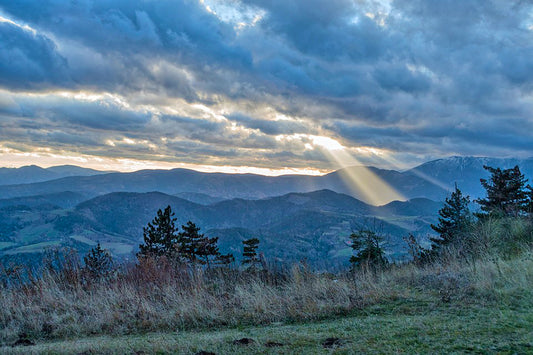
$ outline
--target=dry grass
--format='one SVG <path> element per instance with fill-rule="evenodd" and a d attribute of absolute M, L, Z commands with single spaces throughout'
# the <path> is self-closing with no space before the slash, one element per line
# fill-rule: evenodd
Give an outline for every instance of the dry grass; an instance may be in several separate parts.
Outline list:
<path fill-rule="evenodd" d="M 76 263 L 64 257 L 59 268 L 49 270 L 40 277 L 17 281 L 16 272 L 11 277 L 12 283 L 0 287 L 0 342 L 11 344 L 23 334 L 32 340 L 69 338 L 91 335 L 139 334 L 148 332 L 214 328 L 269 324 L 276 322 L 303 322 L 321 320 L 349 314 L 363 314 L 370 307 L 393 305 L 394 311 L 416 312 L 423 308 L 449 303 L 505 306 L 514 307 L 519 304 L 530 310 L 533 297 L 533 254 L 530 248 L 520 247 L 520 253 L 511 258 L 506 254 L 484 252 L 475 258 L 454 257 L 450 254 L 439 262 L 423 266 L 411 264 L 395 266 L 379 271 L 361 270 L 355 274 L 320 274 L 312 272 L 303 266 L 295 266 L 284 272 L 267 272 L 249 273 L 226 269 L 206 270 L 185 268 L 163 261 L 148 260 L 138 265 L 129 265 L 102 281 L 87 283 Z M 520 226 L 513 226 L 516 233 L 530 239 L 530 232 L 522 230 Z M 487 242 L 494 232 L 487 232 L 479 239 Z M 497 226 L 485 226 L 486 230 L 501 228 Z"/>
<path fill-rule="evenodd" d="M 0 289 L 0 337 L 6 343 L 14 342 L 23 332 L 32 339 L 75 337 L 94 334 L 126 334 L 165 330 L 192 329 L 286 322 L 317 320 L 364 310 L 368 305 L 385 304 L 409 304 L 447 303 L 452 301 L 504 304 L 523 297 L 531 298 L 533 282 L 533 255 L 529 252 L 511 260 L 496 259 L 465 263 L 459 262 L 443 265 L 437 264 L 423 268 L 407 265 L 376 273 L 361 272 L 354 276 L 350 275 L 339 276 L 313 273 L 297 265 L 284 275 L 249 274 L 233 271 L 219 271 L 208 273 L 199 270 L 194 272 L 157 266 L 150 264 L 132 268 L 109 280 L 89 285 L 77 281 L 71 282 L 60 273 L 48 273 L 41 278 L 23 286 Z"/>

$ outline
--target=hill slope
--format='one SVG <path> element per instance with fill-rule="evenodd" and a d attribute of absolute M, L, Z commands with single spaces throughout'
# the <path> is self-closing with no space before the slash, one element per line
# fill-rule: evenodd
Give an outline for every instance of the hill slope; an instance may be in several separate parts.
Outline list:
<path fill-rule="evenodd" d="M 394 208 L 389 205 L 378 207 L 371 206 L 349 196 L 325 190 L 308 193 L 293 193 L 271 198 L 256 200 L 233 199 L 209 205 L 203 205 L 159 192 L 139 193 L 111 193 L 81 203 L 73 210 L 54 210 L 53 206 L 38 210 L 22 210 L 18 207 L 4 208 L 4 219 L 14 221 L 4 232 L 4 242 L 16 243 L 2 252 L 11 254 L 28 249 L 28 245 L 45 242 L 77 242 L 86 244 L 85 250 L 98 241 L 115 253 L 125 255 L 132 252 L 142 240 L 143 227 L 154 218 L 158 209 L 171 205 L 180 225 L 190 220 L 194 222 L 208 235 L 220 237 L 221 250 L 241 256 L 242 240 L 253 237 L 261 238 L 261 250 L 271 258 L 282 261 L 292 261 L 304 258 L 317 265 L 322 260 L 328 259 L 329 263 L 346 262 L 350 249 L 347 243 L 351 232 L 361 228 L 374 228 L 390 236 L 387 246 L 389 254 L 396 257 L 404 252 L 401 237 L 409 232 L 426 234 L 440 204 L 425 200 L 415 200 L 411 202 L 394 202 Z M 25 217 L 26 223 L 18 223 Z M 35 234 L 40 232 L 41 240 Z"/>

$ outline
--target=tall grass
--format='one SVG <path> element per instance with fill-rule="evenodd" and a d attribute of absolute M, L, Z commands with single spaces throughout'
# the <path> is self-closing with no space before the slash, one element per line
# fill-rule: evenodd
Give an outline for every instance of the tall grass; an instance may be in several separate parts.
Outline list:
<path fill-rule="evenodd" d="M 447 250 L 447 256 L 431 264 L 418 266 L 414 264 L 395 265 L 383 270 L 360 270 L 356 273 L 322 274 L 313 272 L 303 265 L 296 265 L 288 270 L 273 272 L 249 272 L 227 269 L 204 270 L 177 265 L 163 259 L 157 260 L 147 259 L 138 264 L 124 265 L 114 273 L 95 281 L 85 279 L 78 264 L 63 257 L 61 268 L 50 267 L 38 277 L 31 276 L 24 281 L 5 284 L 0 288 L 0 340 L 9 343 L 24 334 L 31 338 L 58 338 L 97 334 L 125 334 L 161 330 L 189 329 L 314 320 L 365 310 L 368 305 L 417 302 L 432 304 L 460 301 L 460 303 L 481 302 L 503 304 L 533 299 L 533 255 L 531 247 L 531 230 L 519 224 L 493 221 L 479 227 L 471 233 L 470 247 L 479 246 L 475 256 L 464 257 L 464 253 Z M 508 243 L 517 245 L 508 248 Z"/>

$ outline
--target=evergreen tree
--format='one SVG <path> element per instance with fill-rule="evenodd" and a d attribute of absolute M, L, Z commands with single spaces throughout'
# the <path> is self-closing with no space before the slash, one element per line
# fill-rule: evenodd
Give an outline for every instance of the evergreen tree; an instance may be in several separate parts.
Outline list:
<path fill-rule="evenodd" d="M 433 242 L 432 249 L 437 251 L 441 246 L 448 245 L 456 241 L 461 233 L 469 223 L 470 219 L 470 212 L 468 206 L 470 202 L 469 196 L 463 196 L 461 191 L 455 184 L 455 189 L 450 196 L 446 198 L 444 205 L 438 212 L 439 216 L 437 225 L 431 224 L 431 228 L 438 233 L 440 238 L 429 238 Z"/>
<path fill-rule="evenodd" d="M 233 254 L 229 253 L 227 254 L 220 254 L 215 257 L 215 263 L 219 265 L 229 267 L 229 265 L 235 261 Z"/>
<path fill-rule="evenodd" d="M 112 269 L 113 265 L 112 258 L 110 254 L 107 250 L 101 248 L 100 242 L 96 247 L 91 249 L 87 255 L 83 259 L 85 264 L 82 270 L 88 276 L 90 280 L 97 280 L 107 276 Z"/>
<path fill-rule="evenodd" d="M 491 173 L 490 180 L 480 179 L 482 185 L 486 190 L 488 196 L 484 199 L 479 199 L 475 201 L 481 206 L 481 210 L 485 212 L 477 214 L 478 217 L 485 217 L 490 215 L 517 216 L 526 211 L 528 203 L 528 199 L 525 189 L 525 185 L 527 181 L 521 172 L 518 166 L 508 169 L 493 168 L 488 166 L 483 167 Z"/>
<path fill-rule="evenodd" d="M 212 257 L 216 259 L 220 256 L 220 252 L 217 244 L 218 242 L 218 237 L 211 238 L 203 237 L 200 241 L 198 250 L 197 251 L 199 260 L 201 264 L 205 264 L 210 268 L 211 258 Z"/>
<path fill-rule="evenodd" d="M 164 256 L 171 257 L 176 255 L 176 247 L 178 247 L 180 242 L 179 235 L 175 226 L 176 217 L 175 218 L 170 206 L 167 206 L 163 212 L 160 208 L 157 212 L 157 215 L 150 224 L 148 223 L 147 227 L 143 228 L 143 235 L 144 243 L 138 246 L 140 250 L 137 255 L 139 257 L 155 257 Z"/>
<path fill-rule="evenodd" d="M 528 202 L 526 209 L 526 211 L 530 217 L 533 217 L 533 187 L 530 185 L 529 185 L 525 188 L 527 189 L 526 194 L 527 194 Z"/>
<path fill-rule="evenodd" d="M 372 231 L 368 230 L 361 230 L 351 234 L 350 237 L 352 244 L 351 246 L 355 254 L 351 256 L 350 260 L 349 260 L 352 265 L 352 271 L 359 267 L 366 266 L 375 269 L 383 267 L 388 264 L 388 260 L 386 259 L 384 251 L 381 245 L 382 239 L 379 235 Z"/>
<path fill-rule="evenodd" d="M 260 260 L 257 253 L 257 249 L 260 241 L 256 238 L 252 238 L 243 241 L 243 256 L 242 265 L 248 265 L 253 268 L 260 263 Z"/>
<path fill-rule="evenodd" d="M 182 225 L 182 232 L 179 232 L 181 244 L 181 254 L 192 264 L 207 264 L 209 267 L 211 258 L 215 258 L 221 255 L 217 245 L 218 239 L 217 237 L 209 238 L 204 235 L 199 233 L 200 228 L 196 226 L 193 222 L 188 221 L 186 225 Z"/>

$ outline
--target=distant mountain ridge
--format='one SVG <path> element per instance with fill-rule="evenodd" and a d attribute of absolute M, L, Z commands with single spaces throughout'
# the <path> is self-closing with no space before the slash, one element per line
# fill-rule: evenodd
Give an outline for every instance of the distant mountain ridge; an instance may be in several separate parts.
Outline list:
<path fill-rule="evenodd" d="M 489 174 L 483 167 L 484 165 L 503 169 L 512 168 L 518 165 L 525 176 L 529 179 L 529 183 L 533 185 L 533 157 L 525 159 L 507 158 L 467 157 L 453 156 L 453 157 L 431 161 L 420 165 L 410 170 L 410 173 L 420 176 L 426 176 L 448 186 L 451 189 L 456 182 L 461 190 L 472 197 L 477 198 L 485 195 L 485 192 L 480 183 L 480 178 L 488 178 Z"/>
<path fill-rule="evenodd" d="M 44 168 L 34 165 L 17 168 L 0 168 L 0 185 L 26 184 L 47 181 L 74 176 L 89 176 L 103 174 L 107 172 L 70 165 L 55 166 L 48 168 Z"/>
<path fill-rule="evenodd" d="M 293 192 L 309 192 L 324 189 L 346 194 L 361 200 L 366 200 L 363 192 L 354 189 L 345 177 L 347 172 L 356 177 L 363 171 L 370 171 L 406 198 L 428 198 L 434 200 L 443 200 L 456 182 L 463 192 L 473 198 L 481 197 L 484 192 L 479 182 L 479 178 L 488 177 L 488 173 L 483 169 L 483 165 L 506 168 L 519 165 L 522 171 L 530 180 L 533 176 L 533 159 L 513 159 L 462 157 L 451 157 L 432 161 L 405 171 L 388 170 L 371 167 L 354 167 L 346 168 L 321 176 L 291 175 L 269 176 L 246 174 L 205 173 L 184 169 L 162 170 L 145 170 L 129 173 L 100 173 L 96 175 L 89 171 L 86 176 L 73 176 L 36 183 L 0 186 L 0 198 L 9 198 L 57 193 L 68 191 L 84 194 L 89 198 L 114 192 L 142 192 L 159 191 L 170 195 L 187 196 L 191 199 L 206 204 L 217 200 L 234 198 L 257 199 L 281 195 Z M 372 188 L 371 180 L 368 189 Z"/>

